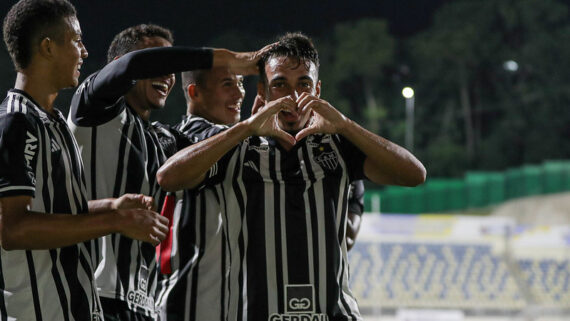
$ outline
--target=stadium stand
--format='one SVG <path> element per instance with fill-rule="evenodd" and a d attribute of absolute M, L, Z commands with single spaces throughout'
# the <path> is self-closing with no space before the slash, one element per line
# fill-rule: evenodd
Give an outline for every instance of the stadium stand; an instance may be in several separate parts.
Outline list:
<path fill-rule="evenodd" d="M 509 315 L 518 314 L 532 308 L 552 309 L 566 313 L 570 310 L 570 228 L 559 230 L 542 228 L 544 242 L 555 240 L 554 246 L 547 244 L 542 245 L 547 251 L 536 247 L 528 248 L 524 242 L 528 234 L 536 239 L 536 230 L 526 226 L 518 228 L 512 221 L 486 217 L 478 217 L 411 215 L 387 215 L 367 214 L 363 223 L 364 231 L 349 254 L 352 290 L 364 314 L 378 314 L 377 311 L 392 313 L 400 309 L 448 309 L 461 310 L 467 315 Z M 505 224 L 509 226 L 509 230 L 505 229 Z"/>

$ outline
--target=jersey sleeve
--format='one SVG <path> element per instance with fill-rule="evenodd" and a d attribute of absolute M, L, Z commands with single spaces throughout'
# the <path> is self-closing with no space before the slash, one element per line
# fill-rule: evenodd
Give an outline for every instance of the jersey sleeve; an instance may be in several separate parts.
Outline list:
<path fill-rule="evenodd" d="M 228 172 L 232 172 L 235 166 L 236 162 L 235 158 L 239 156 L 239 152 L 241 144 L 233 148 L 227 153 L 219 160 L 207 171 L 206 176 L 204 180 L 200 185 L 200 187 L 207 186 L 212 186 L 220 183 L 224 181 Z"/>
<path fill-rule="evenodd" d="M 360 180 L 366 178 L 364 172 L 364 162 L 366 155 L 357 147 L 353 144 L 347 139 L 340 135 L 335 135 L 335 139 L 339 145 L 341 154 L 346 163 L 349 173 L 349 177 L 351 181 Z"/>
<path fill-rule="evenodd" d="M 35 171 L 38 157 L 40 140 L 35 126 L 27 119 L 25 114 L 19 113 L 10 113 L 0 118 L 0 197 L 27 195 L 34 197 L 35 193 L 35 189 L 36 175 Z"/>
<path fill-rule="evenodd" d="M 136 84 L 136 80 L 156 77 L 183 71 L 212 68 L 213 60 L 213 49 L 203 48 L 177 47 L 161 47 L 144 49 L 131 52 L 109 63 L 102 69 L 89 77 L 79 86 L 72 99 L 69 118 L 75 124 L 81 126 L 97 126 L 111 120 L 121 112 L 124 105 L 116 103 Z"/>
<path fill-rule="evenodd" d="M 184 125 L 177 127 L 181 134 L 187 137 L 191 143 L 195 143 L 209 138 L 218 134 L 223 131 L 227 130 L 230 127 L 222 125 L 217 125 L 203 120 L 199 120 L 186 122 Z"/>
<path fill-rule="evenodd" d="M 353 214 L 362 215 L 364 210 L 364 194 L 365 190 L 364 185 L 362 180 L 358 180 L 351 183 L 351 189 L 348 202 L 348 212 Z"/>

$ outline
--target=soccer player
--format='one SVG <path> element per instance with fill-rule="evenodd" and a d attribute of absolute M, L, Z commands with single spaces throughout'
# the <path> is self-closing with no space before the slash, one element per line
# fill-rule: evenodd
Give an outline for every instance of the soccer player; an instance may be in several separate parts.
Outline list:
<path fill-rule="evenodd" d="M 185 190 L 183 198 L 178 202 L 173 221 L 174 238 L 178 241 L 171 254 L 172 263 L 175 267 L 172 274 L 168 275 L 162 280 L 159 298 L 160 304 L 169 321 L 180 320 L 218 320 L 225 319 L 227 300 L 226 286 L 229 260 L 226 256 L 227 241 L 223 237 L 221 213 L 218 200 L 214 190 L 208 188 L 199 190 Z M 241 105 L 245 94 L 241 78 L 226 67 L 218 67 L 207 70 L 186 71 L 181 74 L 182 84 L 187 104 L 187 114 L 177 128 L 192 142 L 198 142 L 219 133 L 240 120 Z"/>
<path fill-rule="evenodd" d="M 169 191 L 200 186 L 216 186 L 226 225 L 231 227 L 229 236 L 231 262 L 229 282 L 228 320 L 288 320 L 304 318 L 314 320 L 361 320 L 357 304 L 348 286 L 348 266 L 345 235 L 348 189 L 351 181 L 367 178 L 376 183 L 415 186 L 425 181 L 425 168 L 414 156 L 403 148 L 366 130 L 343 115 L 328 102 L 320 98 L 321 86 L 318 77 L 318 54 L 309 38 L 300 34 L 287 34 L 266 52 L 260 60 L 261 82 L 257 90 L 267 103 L 256 114 L 213 137 L 185 148 L 167 161 L 160 169 L 157 176 L 160 185 Z"/>
<path fill-rule="evenodd" d="M 174 72 L 225 66 L 248 75 L 257 71 L 255 53 L 237 53 L 222 49 L 172 47 L 173 39 L 170 31 L 157 25 L 137 25 L 120 32 L 113 40 L 108 51 L 108 64 L 99 71 L 89 76 L 79 87 L 72 100 L 68 122 L 81 148 L 86 170 L 87 192 L 92 198 L 111 197 L 125 193 L 139 193 L 152 196 L 157 200 L 161 200 L 159 187 L 156 181 L 156 172 L 168 156 L 163 149 L 156 132 L 163 131 L 149 123 L 151 111 L 163 108 L 175 81 Z M 154 247 L 114 233 L 101 241 L 101 263 L 95 274 L 105 318 L 109 320 L 153 320 L 156 316 L 155 300 L 157 276 L 157 267 Z M 176 138 L 161 137 L 167 140 Z"/>
<path fill-rule="evenodd" d="M 0 108 L 0 320 L 99 320 L 102 316 L 93 278 L 93 269 L 89 244 L 83 242 L 111 233 L 121 233 L 156 245 L 166 236 L 168 221 L 156 213 L 143 208 L 151 207 L 152 199 L 141 195 L 127 195 L 117 199 L 108 199 L 88 202 L 85 190 L 83 165 L 76 143 L 61 113 L 53 104 L 60 89 L 77 86 L 82 62 L 88 54 L 81 40 L 81 31 L 74 7 L 67 0 L 21 0 L 11 7 L 5 18 L 3 28 L 4 40 L 17 72 L 15 88 L 9 91 Z M 140 209 L 117 209 L 141 206 Z"/>

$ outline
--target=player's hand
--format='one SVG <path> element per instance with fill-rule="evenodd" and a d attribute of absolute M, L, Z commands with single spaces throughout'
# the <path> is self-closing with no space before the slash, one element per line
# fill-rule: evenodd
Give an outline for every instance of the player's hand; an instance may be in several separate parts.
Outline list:
<path fill-rule="evenodd" d="M 150 243 L 155 246 L 165 239 L 169 229 L 168 226 L 169 220 L 154 211 L 139 208 L 137 209 L 120 209 L 116 211 L 118 215 L 119 223 L 118 221 L 120 233 L 130 238 Z"/>
<path fill-rule="evenodd" d="M 346 126 L 349 120 L 347 118 L 328 102 L 313 95 L 303 92 L 297 99 L 298 109 L 302 116 L 312 111 L 312 115 L 306 127 L 299 132 L 294 138 L 298 141 L 309 135 L 317 133 L 330 134 L 339 133 L 342 128 Z"/>
<path fill-rule="evenodd" d="M 265 104 L 265 102 L 263 98 L 258 94 L 257 94 L 254 101 L 251 111 L 251 115 L 253 115 L 257 113 L 259 109 L 263 107 Z"/>
<path fill-rule="evenodd" d="M 113 201 L 112 208 L 116 210 L 119 209 L 129 209 L 138 208 L 152 210 L 156 210 L 154 199 L 153 197 L 140 194 L 125 194 L 118 198 Z"/>
<path fill-rule="evenodd" d="M 271 44 L 264 47 L 259 50 L 250 52 L 234 52 L 229 50 L 221 49 L 215 49 L 214 56 L 214 66 L 216 66 L 220 63 L 229 67 L 231 71 L 237 74 L 244 75 L 252 75 L 258 73 L 258 68 L 257 63 L 262 55 L 271 48 L 275 44 Z"/>
<path fill-rule="evenodd" d="M 290 95 L 270 102 L 258 109 L 250 118 L 246 120 L 252 130 L 252 135 L 259 136 L 270 136 L 278 138 L 292 145 L 296 143 L 295 138 L 288 133 L 284 131 L 279 127 L 277 118 L 278 114 L 281 110 L 288 110 L 292 112 L 296 112 L 296 104 Z"/>

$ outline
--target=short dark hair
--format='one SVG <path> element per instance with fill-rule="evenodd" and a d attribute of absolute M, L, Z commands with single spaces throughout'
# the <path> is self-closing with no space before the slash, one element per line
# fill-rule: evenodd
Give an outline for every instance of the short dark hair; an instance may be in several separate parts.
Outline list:
<path fill-rule="evenodd" d="M 107 53 L 107 62 L 113 61 L 116 57 L 121 56 L 136 49 L 139 42 L 145 37 L 161 37 L 174 45 L 174 41 L 172 33 L 169 29 L 153 24 L 140 24 L 126 29 L 117 34 L 112 41 Z"/>
<path fill-rule="evenodd" d="M 76 11 L 73 5 L 66 0 L 20 0 L 11 7 L 4 20 L 3 25 L 3 33 L 4 41 L 15 67 L 19 71 L 25 69 L 30 64 L 34 49 L 44 38 L 49 37 L 59 43 L 63 43 L 66 27 L 65 18 L 69 17 L 76 16 Z"/>
<path fill-rule="evenodd" d="M 190 101 L 190 97 L 188 95 L 187 88 L 190 84 L 194 84 L 201 87 L 206 87 L 207 76 L 211 69 L 197 69 L 199 70 L 186 71 L 181 73 L 181 84 L 183 92 L 187 102 Z"/>
<path fill-rule="evenodd" d="M 258 63 L 260 75 L 260 79 L 266 86 L 268 81 L 267 76 L 265 73 L 265 64 L 271 59 L 277 57 L 286 57 L 295 59 L 299 64 L 304 63 L 308 68 L 311 62 L 314 63 L 318 72 L 319 66 L 319 60 L 318 53 L 311 39 L 300 32 L 296 32 L 294 33 L 287 33 L 278 39 L 278 41 L 268 50 L 262 54 Z"/>

